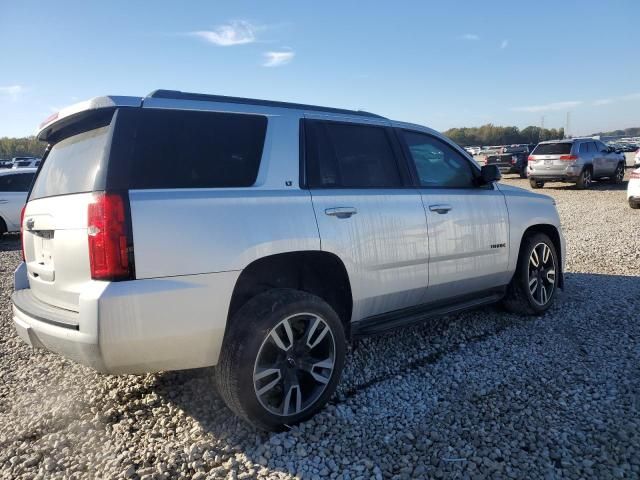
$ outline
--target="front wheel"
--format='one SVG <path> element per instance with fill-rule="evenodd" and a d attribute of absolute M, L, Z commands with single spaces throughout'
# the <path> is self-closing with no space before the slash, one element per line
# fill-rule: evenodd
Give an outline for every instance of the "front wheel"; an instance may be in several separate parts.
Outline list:
<path fill-rule="evenodd" d="M 503 301 L 505 308 L 514 313 L 529 315 L 540 314 L 547 310 L 553 302 L 557 289 L 557 283 L 560 271 L 560 266 L 555 246 L 549 237 L 542 233 L 534 233 L 524 237 L 520 250 L 516 271 L 507 289 L 507 293 Z"/>
<path fill-rule="evenodd" d="M 612 183 L 617 184 L 622 184 L 624 179 L 625 171 L 624 165 L 622 164 L 618 164 L 615 171 L 613 176 L 611 178 Z"/>
<path fill-rule="evenodd" d="M 231 319 L 216 369 L 216 380 L 219 392 L 229 408 L 242 418 L 260 429 L 276 431 L 310 418 L 326 403 L 333 394 L 340 379 L 344 363 L 346 343 L 343 327 L 338 316 L 332 308 L 320 298 L 305 292 L 289 289 L 274 289 L 258 295 L 245 304 Z"/>

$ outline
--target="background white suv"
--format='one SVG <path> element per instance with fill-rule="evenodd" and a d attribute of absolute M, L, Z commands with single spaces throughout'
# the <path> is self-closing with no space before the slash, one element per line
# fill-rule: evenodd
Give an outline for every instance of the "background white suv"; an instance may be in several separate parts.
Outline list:
<path fill-rule="evenodd" d="M 51 144 L 24 210 L 24 261 L 16 271 L 13 315 L 17 332 L 32 346 L 46 348 L 107 373 L 136 373 L 217 365 L 215 373 L 221 395 L 232 410 L 261 429 L 276 429 L 307 419 L 329 399 L 339 381 L 348 340 L 500 300 L 512 311 L 535 315 L 548 309 L 562 283 L 565 246 L 555 205 L 549 197 L 494 183 L 500 176 L 494 165 L 481 169 L 458 147 L 433 130 L 359 111 L 159 90 L 145 98 L 101 97 L 63 110 L 38 135 Z"/>

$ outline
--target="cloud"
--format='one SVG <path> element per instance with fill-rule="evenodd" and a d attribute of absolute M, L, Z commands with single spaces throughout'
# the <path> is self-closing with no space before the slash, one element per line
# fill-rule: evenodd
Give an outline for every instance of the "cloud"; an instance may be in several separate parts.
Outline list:
<path fill-rule="evenodd" d="M 7 97 L 15 101 L 20 95 L 26 91 L 25 87 L 21 85 L 12 85 L 8 86 L 0 86 L 0 97 Z"/>
<path fill-rule="evenodd" d="M 253 43 L 257 40 L 256 34 L 261 29 L 247 21 L 241 20 L 237 20 L 224 24 L 218 25 L 212 30 L 198 31 L 190 32 L 190 35 L 196 36 L 208 42 L 218 46 L 232 46 Z"/>
<path fill-rule="evenodd" d="M 602 106 L 620 102 L 629 101 L 640 100 L 640 92 L 636 93 L 628 94 L 627 95 L 616 97 L 604 98 L 596 100 L 591 104 L 594 106 Z"/>
<path fill-rule="evenodd" d="M 267 67 L 275 67 L 285 65 L 291 62 L 295 56 L 295 52 L 291 50 L 284 50 L 280 51 L 268 51 L 263 54 L 265 59 L 262 66 Z"/>
<path fill-rule="evenodd" d="M 536 112 L 553 111 L 564 110 L 576 107 L 581 105 L 584 103 L 581 101 L 564 101 L 562 102 L 557 102 L 541 105 L 528 106 L 518 107 L 512 108 L 513 111 L 530 112 Z"/>
<path fill-rule="evenodd" d="M 471 33 L 467 33 L 460 36 L 460 39 L 465 40 L 475 41 L 479 40 L 480 37 L 476 34 Z"/>
<path fill-rule="evenodd" d="M 509 40 L 507 39 L 503 39 L 500 45 L 500 49 L 505 49 L 509 44 Z"/>

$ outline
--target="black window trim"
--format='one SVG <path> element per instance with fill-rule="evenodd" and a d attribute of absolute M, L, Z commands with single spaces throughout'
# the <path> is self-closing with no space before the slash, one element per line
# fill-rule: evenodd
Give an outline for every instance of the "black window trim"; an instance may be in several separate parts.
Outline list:
<path fill-rule="evenodd" d="M 413 183 L 412 188 L 427 190 L 479 190 L 477 189 L 492 190 L 496 187 L 492 183 L 482 185 L 475 183 L 480 177 L 480 167 L 474 166 L 467 156 L 462 154 L 459 147 L 451 142 L 445 139 L 424 131 L 409 128 L 399 127 L 394 129 L 402 147 L 406 162 L 411 173 Z M 474 185 L 466 187 L 432 186 L 427 186 L 421 185 L 415 164 L 409 148 L 403 136 L 403 132 L 423 135 L 434 139 L 443 143 L 459 154 L 463 158 L 471 172 L 474 181 Z"/>
<path fill-rule="evenodd" d="M 344 119 L 324 119 L 301 117 L 299 133 L 300 137 L 299 141 L 300 149 L 300 188 L 306 190 L 390 190 L 415 189 L 412 176 L 399 140 L 392 126 L 374 123 L 353 121 Z M 311 122 L 363 126 L 379 128 L 383 130 L 389 142 L 399 176 L 401 185 L 393 187 L 382 187 L 378 186 L 362 187 L 329 186 L 317 187 L 312 187 L 308 186 L 307 173 L 306 138 L 306 124 Z"/>

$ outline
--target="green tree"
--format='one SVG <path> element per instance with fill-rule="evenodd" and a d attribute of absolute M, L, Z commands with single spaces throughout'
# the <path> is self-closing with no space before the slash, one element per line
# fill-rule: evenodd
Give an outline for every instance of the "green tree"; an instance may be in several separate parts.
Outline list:
<path fill-rule="evenodd" d="M 10 159 L 17 156 L 30 156 L 41 157 L 45 151 L 46 143 L 38 140 L 33 136 L 28 137 L 18 138 L 5 137 L 0 138 L 0 159 Z"/>

